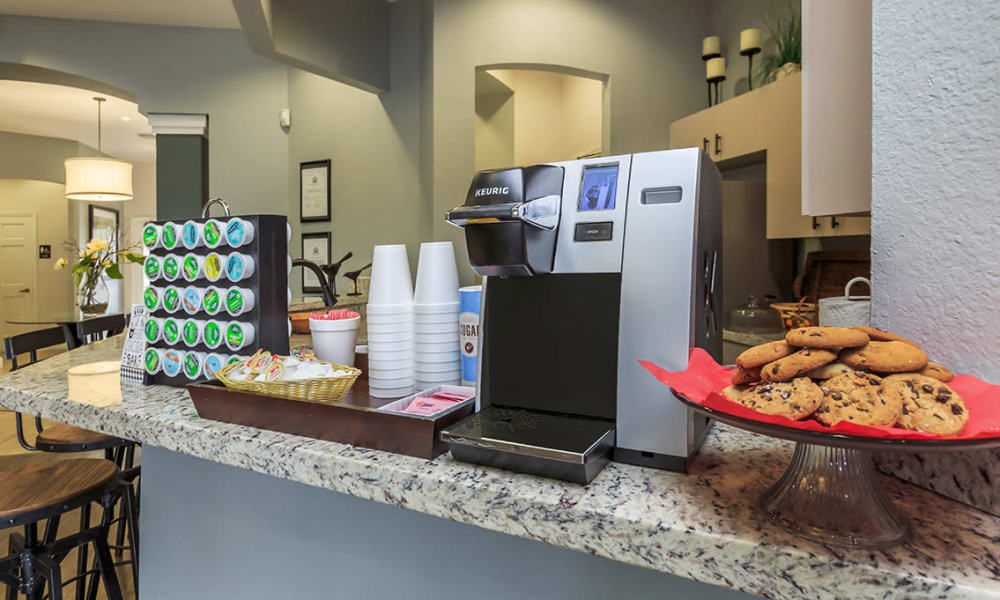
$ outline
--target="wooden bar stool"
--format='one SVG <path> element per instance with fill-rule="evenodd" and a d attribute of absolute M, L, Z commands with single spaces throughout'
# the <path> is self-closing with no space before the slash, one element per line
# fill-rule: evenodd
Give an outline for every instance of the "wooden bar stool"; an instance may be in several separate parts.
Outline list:
<path fill-rule="evenodd" d="M 66 513 L 98 501 L 107 510 L 114 501 L 119 482 L 119 468 L 112 462 L 101 459 L 46 460 L 44 456 L 12 456 L 3 458 L 0 464 L 0 528 L 24 526 L 24 534 L 12 533 L 10 541 L 11 554 L 0 560 L 0 582 L 7 585 L 7 600 L 15 600 L 19 591 L 30 600 L 41 600 L 46 582 L 49 588 L 48 599 L 62 600 L 63 584 L 76 580 L 80 589 L 89 571 L 63 582 L 61 578 L 60 562 L 75 548 L 83 549 L 93 544 L 96 557 L 96 572 L 100 577 L 109 600 L 123 600 L 107 540 L 109 529 L 104 523 L 57 540 L 59 518 Z M 39 521 L 48 519 L 43 536 L 38 536 Z"/>

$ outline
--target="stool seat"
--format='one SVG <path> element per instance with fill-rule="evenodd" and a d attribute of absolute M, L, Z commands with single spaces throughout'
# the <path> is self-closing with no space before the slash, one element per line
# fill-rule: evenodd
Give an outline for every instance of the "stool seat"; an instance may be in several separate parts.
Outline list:
<path fill-rule="evenodd" d="M 74 452 L 105 449 L 119 446 L 125 443 L 120 438 L 60 423 L 51 423 L 43 428 L 36 437 L 35 445 L 41 450 L 48 452 Z"/>
<path fill-rule="evenodd" d="M 116 480 L 120 469 L 112 462 L 102 459 L 81 459 L 59 460 L 43 462 L 8 460 L 0 460 L 0 529 L 36 521 L 54 514 L 59 514 L 91 502 L 100 497 Z"/>

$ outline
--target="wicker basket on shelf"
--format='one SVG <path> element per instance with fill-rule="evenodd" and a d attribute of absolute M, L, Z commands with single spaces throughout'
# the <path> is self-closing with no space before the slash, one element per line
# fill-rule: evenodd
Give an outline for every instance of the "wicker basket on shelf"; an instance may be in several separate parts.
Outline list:
<path fill-rule="evenodd" d="M 337 377 L 265 382 L 230 379 L 227 375 L 231 370 L 244 363 L 235 363 L 225 366 L 217 372 L 217 377 L 224 386 L 230 389 L 311 402 L 326 404 L 336 403 L 343 400 L 361 373 L 359 369 L 334 363 L 322 362 L 336 370 L 347 371 L 346 375 Z"/>

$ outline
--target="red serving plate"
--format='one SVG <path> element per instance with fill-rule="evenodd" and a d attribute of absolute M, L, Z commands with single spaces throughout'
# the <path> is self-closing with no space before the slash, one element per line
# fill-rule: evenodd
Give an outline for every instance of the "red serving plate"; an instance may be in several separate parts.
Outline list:
<path fill-rule="evenodd" d="M 695 348 L 690 352 L 687 370 L 679 372 L 670 372 L 649 361 L 640 361 L 641 365 L 688 403 L 701 408 L 710 416 L 724 415 L 737 420 L 737 426 L 754 422 L 802 432 L 813 432 L 837 437 L 872 438 L 887 440 L 954 441 L 1000 438 L 1000 386 L 989 383 L 970 375 L 957 375 L 948 385 L 961 397 L 969 412 L 969 421 L 958 436 L 944 436 L 892 427 L 862 425 L 846 421 L 828 427 L 810 418 L 798 421 L 781 416 L 763 414 L 727 399 L 720 392 L 731 383 L 732 369 L 719 365 L 703 349 Z"/>

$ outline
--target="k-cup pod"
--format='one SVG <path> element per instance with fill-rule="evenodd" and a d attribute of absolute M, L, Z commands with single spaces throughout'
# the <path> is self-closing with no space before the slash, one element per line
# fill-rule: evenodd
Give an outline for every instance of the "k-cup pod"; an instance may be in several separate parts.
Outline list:
<path fill-rule="evenodd" d="M 142 236 L 143 246 L 149 250 L 153 250 L 161 247 L 161 238 L 162 226 L 155 223 L 148 223 L 143 227 Z"/>
<path fill-rule="evenodd" d="M 180 226 L 174 223 L 168 221 L 162 225 L 160 238 L 162 247 L 168 250 L 174 250 L 178 248 L 180 239 Z"/>
<path fill-rule="evenodd" d="M 161 305 L 164 310 L 171 314 L 175 313 L 180 309 L 181 299 L 181 289 L 175 286 L 167 286 L 162 295 Z"/>
<path fill-rule="evenodd" d="M 205 257 L 197 254 L 189 253 L 184 257 L 182 270 L 184 279 L 189 282 L 193 282 L 204 275 L 204 269 Z"/>
<path fill-rule="evenodd" d="M 253 258 L 246 254 L 236 252 L 228 255 L 225 268 L 226 277 L 230 281 L 235 283 L 249 278 L 253 275 L 255 266 Z"/>
<path fill-rule="evenodd" d="M 254 239 L 254 227 L 252 223 L 244 219 L 238 218 L 234 218 L 229 220 L 226 226 L 226 238 L 229 245 L 235 248 L 250 244 Z"/>
<path fill-rule="evenodd" d="M 249 357 L 234 354 L 229 356 L 226 361 L 226 366 L 245 360 Z"/>
<path fill-rule="evenodd" d="M 292 303 L 292 292 L 289 286 L 287 289 L 286 287 L 287 293 L 287 304 L 291 305 Z"/>
<path fill-rule="evenodd" d="M 206 346 L 213 350 L 218 348 L 223 344 L 225 332 L 225 324 L 217 320 L 210 320 L 205 323 L 203 331 L 203 340 Z"/>
<path fill-rule="evenodd" d="M 227 324 L 225 334 L 225 342 L 228 349 L 234 352 L 250 346 L 254 342 L 255 336 L 254 326 L 249 323 L 232 321 Z"/>
<path fill-rule="evenodd" d="M 215 286 L 211 286 L 204 290 L 203 303 L 202 305 L 206 313 L 213 316 L 218 314 L 223 310 L 224 304 L 224 289 Z"/>
<path fill-rule="evenodd" d="M 229 315 L 236 317 L 247 313 L 251 311 L 255 304 L 255 299 L 253 291 L 249 289 L 240 287 L 232 287 L 228 289 L 226 296 L 226 309 Z"/>
<path fill-rule="evenodd" d="M 156 375 L 162 369 L 163 355 L 164 351 L 157 348 L 147 348 L 144 354 L 144 363 L 146 372 L 150 375 Z"/>
<path fill-rule="evenodd" d="M 189 351 L 185 353 L 183 361 L 183 371 L 185 376 L 190 380 L 195 380 L 201 378 L 203 371 L 205 356 L 202 352 Z"/>
<path fill-rule="evenodd" d="M 181 303 L 185 313 L 192 315 L 196 314 L 201 309 L 203 302 L 203 296 L 204 290 L 194 286 L 186 286 L 183 291 Z"/>
<path fill-rule="evenodd" d="M 192 220 L 188 220 L 184 224 L 181 231 L 181 241 L 184 247 L 191 250 L 203 245 L 203 225 Z"/>
<path fill-rule="evenodd" d="M 163 324 L 163 320 L 155 317 L 150 317 L 146 320 L 144 332 L 147 343 L 154 344 L 162 338 Z"/>
<path fill-rule="evenodd" d="M 151 281 L 156 281 L 162 277 L 162 261 L 160 257 L 154 255 L 150 255 L 145 258 L 143 267 L 145 276 Z"/>
<path fill-rule="evenodd" d="M 177 280 L 181 272 L 181 258 L 173 253 L 163 258 L 162 263 L 162 275 L 164 279 L 170 282 Z"/>
<path fill-rule="evenodd" d="M 292 259 L 290 255 L 286 255 L 286 268 L 287 274 L 290 274 L 293 266 Z"/>
<path fill-rule="evenodd" d="M 205 278 L 212 282 L 217 282 L 223 275 L 225 264 L 225 258 L 218 253 L 212 252 L 205 257 L 203 265 L 203 271 Z"/>
<path fill-rule="evenodd" d="M 163 341 L 169 345 L 175 345 L 180 341 L 181 329 L 180 321 L 172 317 L 168 317 L 163 320 L 162 335 Z"/>
<path fill-rule="evenodd" d="M 169 349 L 163 352 L 161 361 L 162 371 L 165 375 L 172 377 L 179 375 L 181 371 L 183 352 L 179 350 Z"/>
<path fill-rule="evenodd" d="M 292 327 L 291 320 L 289 317 L 287 324 L 288 333 L 289 337 L 292 335 Z"/>
<path fill-rule="evenodd" d="M 182 339 L 185 345 L 192 348 L 202 342 L 205 324 L 203 321 L 192 319 L 187 319 L 183 322 L 182 329 Z"/>
<path fill-rule="evenodd" d="M 291 241 L 292 234 L 292 230 L 289 223 L 286 222 L 286 243 Z"/>
<path fill-rule="evenodd" d="M 217 377 L 217 373 L 226 363 L 226 358 L 224 355 L 217 353 L 210 353 L 205 356 L 203 366 L 203 373 L 207 378 L 214 379 Z"/>
<path fill-rule="evenodd" d="M 224 227 L 218 220 L 210 219 L 203 224 L 202 230 L 204 245 L 213 249 L 219 247 L 224 241 Z"/>
<path fill-rule="evenodd" d="M 162 297 L 164 292 L 163 288 L 153 286 L 149 286 L 144 290 L 143 297 L 143 303 L 147 310 L 151 312 L 158 310 L 162 305 Z"/>

